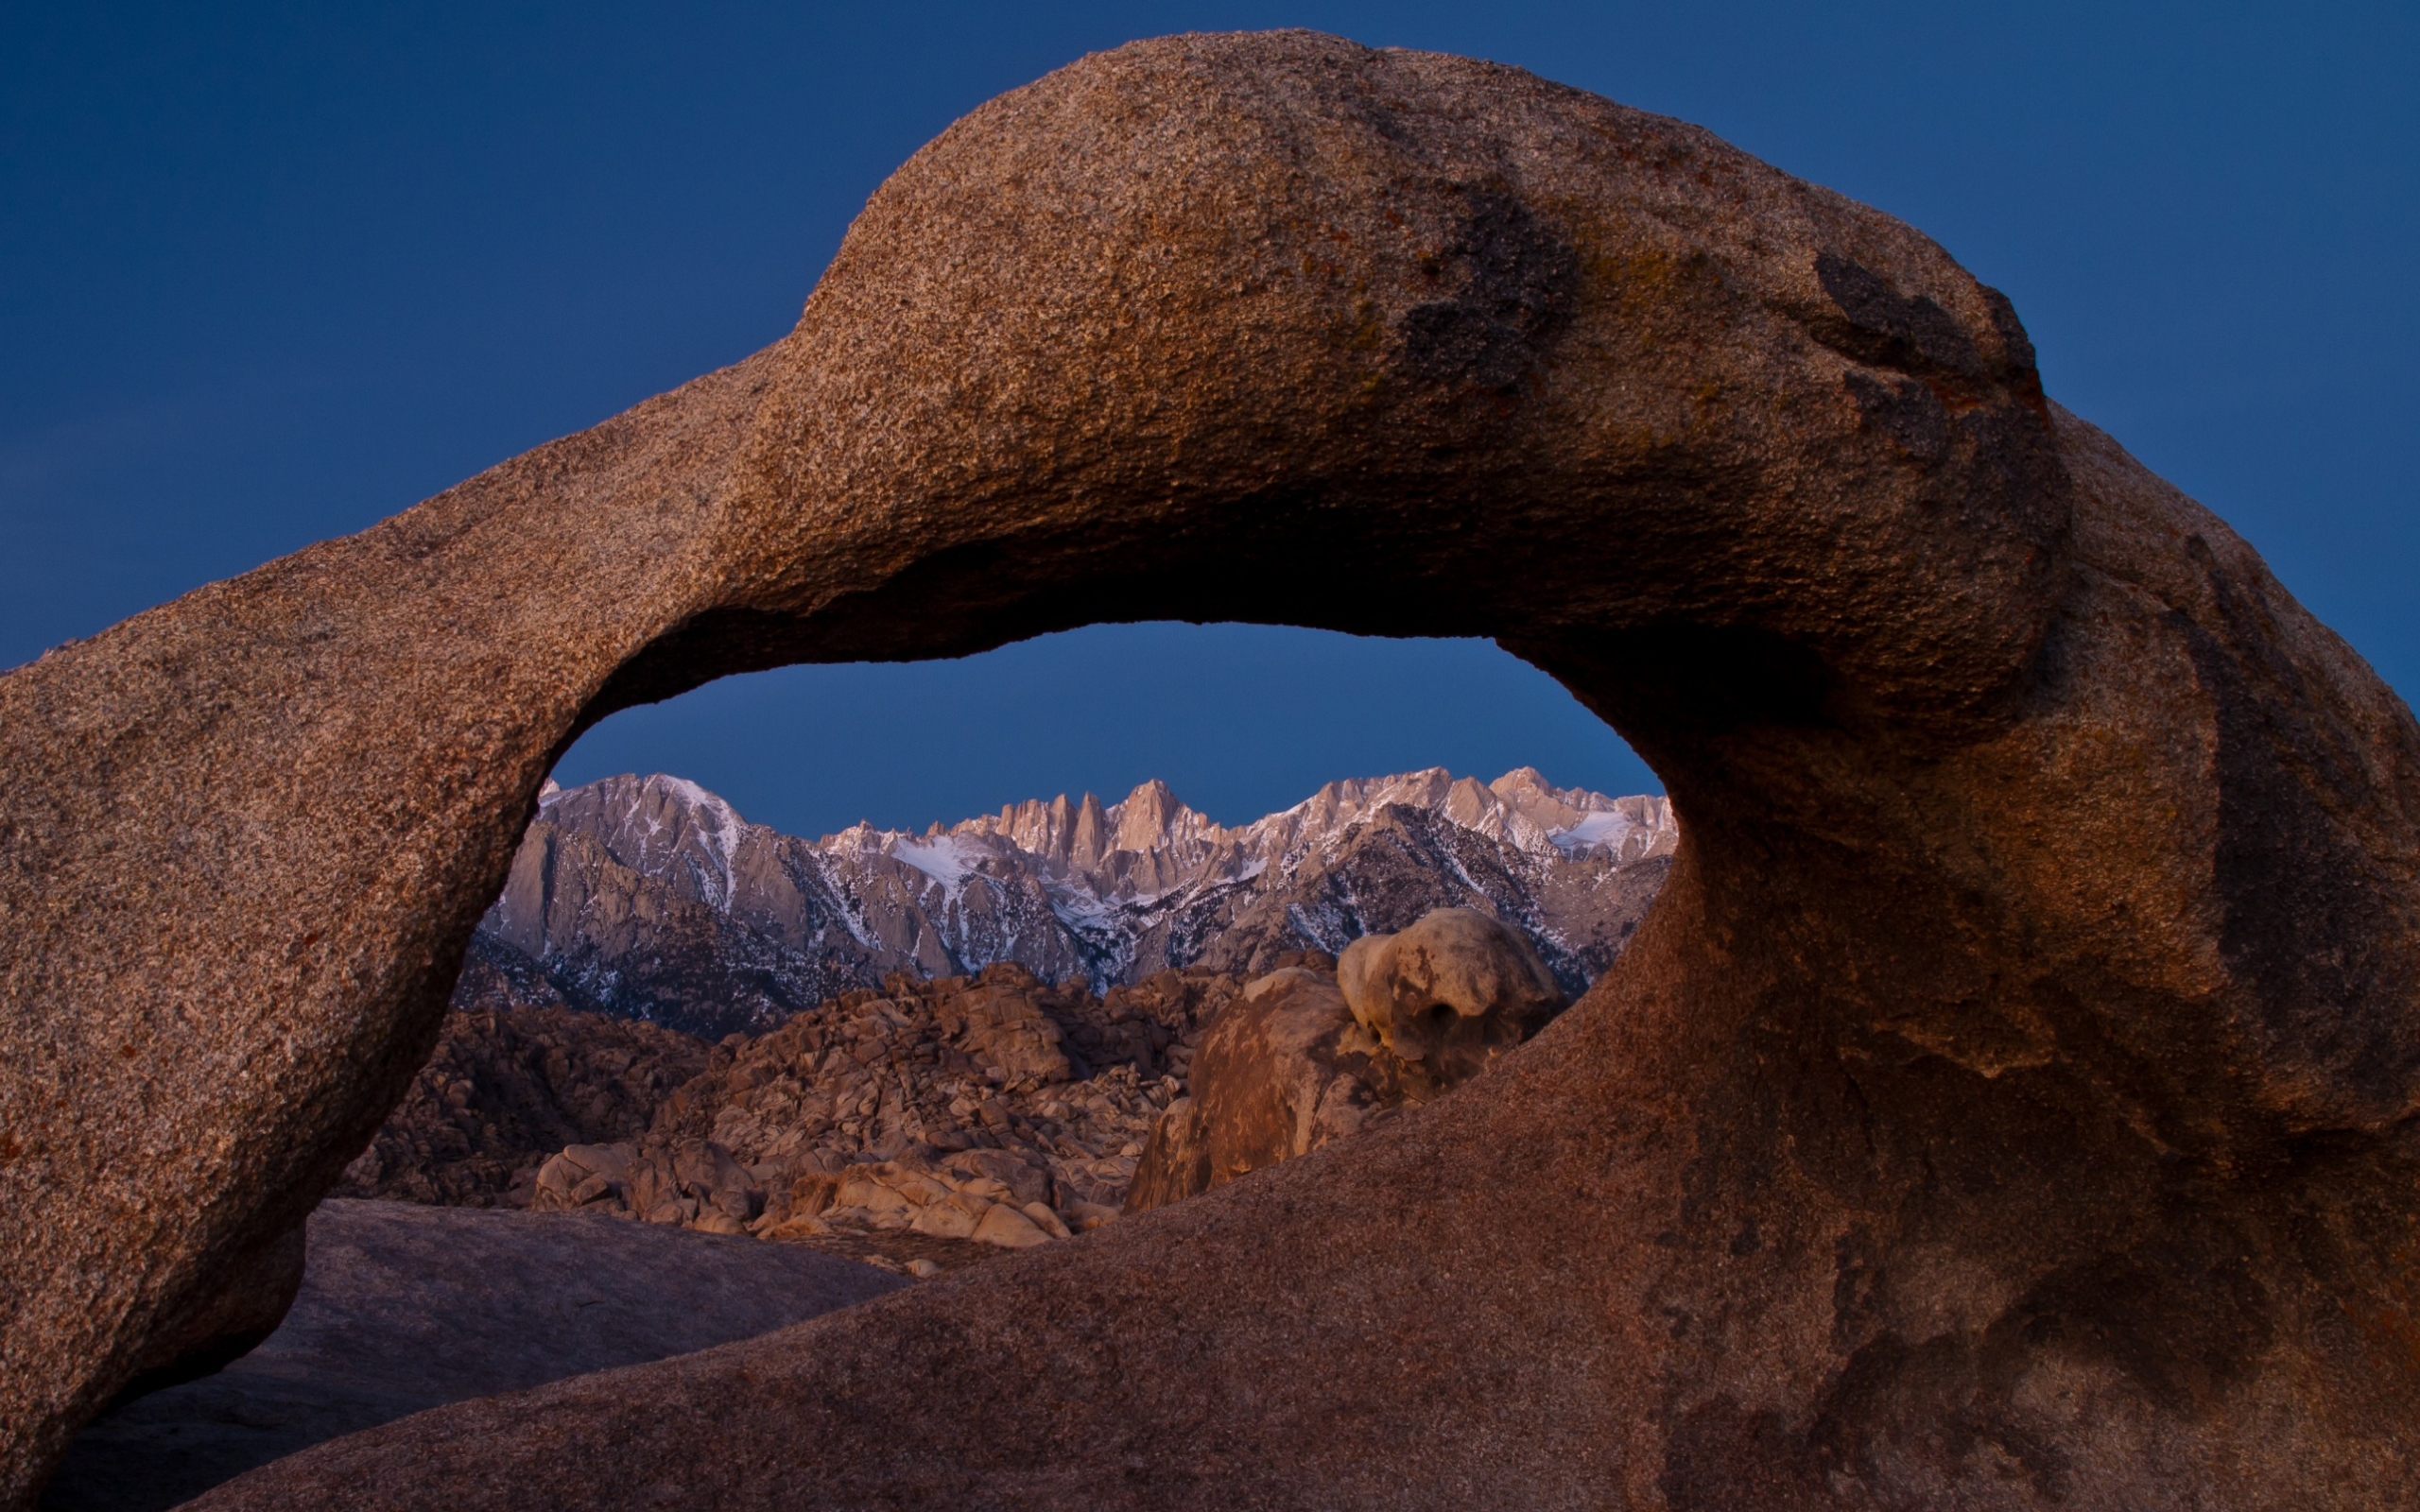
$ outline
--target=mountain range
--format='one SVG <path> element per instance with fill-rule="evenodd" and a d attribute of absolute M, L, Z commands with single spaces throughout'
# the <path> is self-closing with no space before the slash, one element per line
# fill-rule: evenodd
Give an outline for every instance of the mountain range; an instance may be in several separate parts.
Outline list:
<path fill-rule="evenodd" d="M 1103 988 L 1183 966 L 1253 974 L 1286 951 L 1339 949 L 1362 934 L 1401 929 L 1436 906 L 1478 906 L 1532 940 L 1566 990 L 1577 994 L 1614 959 L 1653 899 L 1679 836 L 1666 799 L 1558 788 L 1526 766 L 1486 783 L 1440 769 L 1330 783 L 1295 806 L 1231 829 L 1188 807 L 1157 780 L 1105 806 L 1093 795 L 1025 802 L 920 833 L 858 825 L 814 841 L 747 822 L 722 799 L 680 777 L 621 775 L 567 790 L 549 783 L 503 890 L 474 938 L 474 960 L 574 1005 L 713 1036 L 764 1030 L 821 1000 L 899 971 L 942 978 L 1013 959 L 1049 982 L 1082 977 Z"/>

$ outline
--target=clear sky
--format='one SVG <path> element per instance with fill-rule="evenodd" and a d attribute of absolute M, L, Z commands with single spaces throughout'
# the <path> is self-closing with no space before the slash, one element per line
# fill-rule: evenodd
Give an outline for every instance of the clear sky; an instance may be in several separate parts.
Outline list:
<path fill-rule="evenodd" d="M 2420 5 L 2386 4 L 1415 4 L 778 5 L 136 5 L 0 6 L 0 667 L 315 540 L 359 528 L 494 462 L 752 351 L 782 335 L 864 197 L 910 151 L 977 102 L 1091 50 L 1162 31 L 1293 26 L 1495 59 L 1706 126 L 1766 160 L 1910 220 L 2016 301 L 2052 392 L 2242 529 L 2298 594 L 2406 693 L 2420 680 L 2420 499 L 2412 455 L 2420 432 Z M 943 665 L 796 669 L 726 683 L 607 722 L 565 758 L 562 778 L 671 768 L 726 793 L 748 816 L 813 834 L 858 818 L 913 826 L 1063 789 L 1115 795 L 1150 775 L 1229 821 L 1287 804 L 1329 777 L 1440 764 L 1486 776 L 1528 761 L 1558 782 L 1636 792 L 1655 779 L 1551 683 L 1485 644 L 1371 642 L 1259 627 L 1103 627 Z"/>

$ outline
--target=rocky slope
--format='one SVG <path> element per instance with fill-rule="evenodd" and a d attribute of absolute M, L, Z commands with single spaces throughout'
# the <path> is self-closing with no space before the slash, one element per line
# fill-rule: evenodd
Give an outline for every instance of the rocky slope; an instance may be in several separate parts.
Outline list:
<path fill-rule="evenodd" d="M 485 1012 L 453 1014 L 430 1068 L 348 1176 L 347 1194 L 601 1213 L 715 1233 L 802 1242 L 921 1276 L 1110 1222 L 1121 1211 L 1159 1205 L 1320 1144 L 1465 1080 L 1562 1006 L 1561 994 L 1517 931 L 1472 911 L 1434 912 L 1402 935 L 1363 936 L 1347 954 L 1360 965 L 1340 990 L 1336 958 L 1317 950 L 1282 953 L 1252 980 L 1211 969 L 1167 970 L 1095 997 L 1081 977 L 1051 985 L 1016 961 L 995 962 L 977 975 L 928 979 L 903 972 L 821 1003 L 764 1035 L 731 1034 L 715 1046 L 657 1025 L 505 1000 L 534 979 L 474 958 Z M 615 1132 L 548 1142 L 533 1105 L 622 1121 Z M 1168 1148 L 1169 1121 L 1198 1102 L 1208 1114 L 1185 1152 Z M 1195 1089 L 1196 1050 L 1224 1065 L 1222 1091 Z M 698 1073 L 664 1096 L 647 1095 L 677 1065 Z M 1133 1191 L 1155 1148 L 1162 1171 L 1139 1203 Z M 1171 1175 L 1200 1145 L 1201 1179 Z M 1270 1013 L 1314 1026 L 1270 1035 Z"/>
<path fill-rule="evenodd" d="M 664 1026 L 575 1009 L 518 954 L 475 940 L 435 1051 L 367 1150 L 347 1167 L 336 1196 L 393 1198 L 453 1206 L 527 1206 L 540 1161 L 564 1145 L 631 1139 L 645 1131 L 664 1099 L 707 1068 L 711 1048 L 705 1041 Z"/>
<path fill-rule="evenodd" d="M 925 979 L 905 972 L 821 1002 L 764 1035 L 731 1034 L 716 1044 L 660 1025 L 565 1008 L 543 977 L 481 945 L 464 972 L 470 1010 L 449 1013 L 437 1052 L 367 1150 L 348 1169 L 338 1194 L 447 1205 L 595 1211 L 717 1233 L 770 1234 L 886 1264 L 944 1269 L 984 1253 L 957 1241 L 1014 1246 L 1102 1222 L 1121 1206 L 1153 1121 L 1184 1091 L 1195 1048 L 1211 1022 L 1243 988 L 1236 976 L 1209 970 L 1166 971 L 1095 996 L 1081 978 L 1050 985 L 1011 960 L 969 976 Z M 944 1193 L 963 1193 L 964 1224 L 915 1211 Z M 1292 952 L 1276 964 L 1333 972 L 1323 952 Z M 1011 1191 L 1012 1210 L 978 1234 L 995 1198 Z"/>
<path fill-rule="evenodd" d="M 844 1254 L 869 1252 L 846 1242 L 880 1235 L 883 1258 L 948 1269 L 954 1252 L 903 1236 L 1017 1247 L 1106 1222 L 1119 1211 L 1155 1120 L 1183 1092 L 1196 1043 L 1243 985 L 1225 972 L 1167 971 L 1094 997 L 1080 980 L 1052 986 L 1013 961 L 994 963 L 977 976 L 923 979 L 894 972 L 882 989 L 852 989 L 759 1037 L 733 1036 L 714 1049 L 706 1070 L 663 1101 L 645 1133 L 624 1141 L 572 1143 L 536 1173 L 534 1207 L 601 1211 L 715 1232 L 838 1243 Z M 1330 973 L 1334 961 L 1320 952 L 1293 952 L 1285 964 Z"/>
<path fill-rule="evenodd" d="M 1127 984 L 1175 966 L 1254 973 L 1289 950 L 1337 951 L 1364 933 L 1402 928 L 1437 906 L 1473 906 L 1511 923 L 1531 940 L 1567 991 L 1579 991 L 1609 964 L 1650 903 L 1678 833 L 1666 800 L 1556 788 L 1524 767 L 1486 784 L 1439 769 L 1329 784 L 1297 806 L 1231 830 L 1190 809 L 1156 781 L 1104 807 L 1094 796 L 1028 802 L 920 834 L 859 825 L 814 842 L 745 822 L 724 800 L 678 777 L 616 777 L 571 790 L 549 789 L 479 934 L 492 960 L 517 954 L 571 1003 L 709 1035 L 769 1030 L 791 1014 L 900 971 L 939 978 L 1014 960 L 1045 980 Z"/>
<path fill-rule="evenodd" d="M 1185 1096 L 1174 1099 L 1156 1121 L 1128 1184 L 1124 1211 L 1134 1212 L 1174 1202 L 1367 1130 L 1399 1113 L 1424 1106 L 1478 1075 L 1537 1030 L 1564 1005 L 1546 968 L 1515 931 L 1471 909 L 1436 910 L 1402 933 L 1363 936 L 1330 971 L 1313 960 L 1255 977 L 1203 1033 Z"/>

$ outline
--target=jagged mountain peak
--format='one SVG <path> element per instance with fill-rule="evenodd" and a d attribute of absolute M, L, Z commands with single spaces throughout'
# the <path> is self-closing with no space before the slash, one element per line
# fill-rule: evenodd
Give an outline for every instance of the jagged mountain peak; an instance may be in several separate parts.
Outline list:
<path fill-rule="evenodd" d="M 1237 828 L 1222 827 L 1153 779 L 1106 806 L 1094 794 L 1030 800 L 919 833 L 859 823 L 812 841 L 745 821 L 729 802 L 684 778 L 626 774 L 545 794 L 505 892 L 481 927 L 493 939 L 536 957 L 569 998 L 610 1009 L 709 1029 L 756 1026 L 846 987 L 874 984 L 891 969 L 942 976 L 1013 958 L 1047 979 L 1127 980 L 1212 957 L 1239 969 L 1288 948 L 1336 949 L 1366 930 L 1401 928 L 1431 906 L 1478 905 L 1528 932 L 1568 985 L 1582 985 L 1611 959 L 1661 874 L 1634 871 L 1678 843 L 1665 800 L 1558 788 L 1525 766 L 1487 783 L 1440 768 L 1329 782 L 1297 804 Z"/>
<path fill-rule="evenodd" d="M 1154 778 L 1137 785 L 1111 810 L 1115 849 L 1138 851 L 1150 850 L 1184 840 L 1215 836 L 1219 827 L 1183 803 L 1164 782 Z"/>
<path fill-rule="evenodd" d="M 617 861 L 642 873 L 673 880 L 682 894 L 713 906 L 727 907 L 733 896 L 735 854 L 752 828 L 727 801 L 689 780 L 661 773 L 643 776 L 624 774 L 541 796 L 541 815 L 559 824 L 582 826 L 592 831 Z"/>

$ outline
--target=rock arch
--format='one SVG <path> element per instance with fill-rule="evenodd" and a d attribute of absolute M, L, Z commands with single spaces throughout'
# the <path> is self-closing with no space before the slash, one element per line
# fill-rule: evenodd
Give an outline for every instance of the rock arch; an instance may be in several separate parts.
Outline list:
<path fill-rule="evenodd" d="M 1164 39 L 1083 60 L 959 121 L 875 194 L 790 335 L 755 357 L 500 467 L 378 526 L 203 590 L 0 678 L 0 968 L 9 1007 L 0 1081 L 0 1338 L 9 1504 L 23 1503 L 67 1434 L 133 1376 L 278 1306 L 274 1251 L 405 1084 L 554 754 L 610 710 L 780 661 L 951 655 L 1086 621 L 1184 616 L 1494 637 L 1569 685 L 1665 774 L 1689 836 L 1660 905 L 1616 972 L 1506 1068 L 1401 1126 L 1087 1239 L 746 1345 L 397 1423 L 222 1487 L 214 1505 L 631 1503 L 678 1486 L 731 1504 L 1618 1504 L 1674 1507 L 2410 1504 L 2420 1331 L 2412 1287 L 2416 730 L 2407 709 L 2215 520 L 2045 398 L 2014 313 L 1920 234 L 1681 126 L 1493 65 L 1291 34 Z"/>

